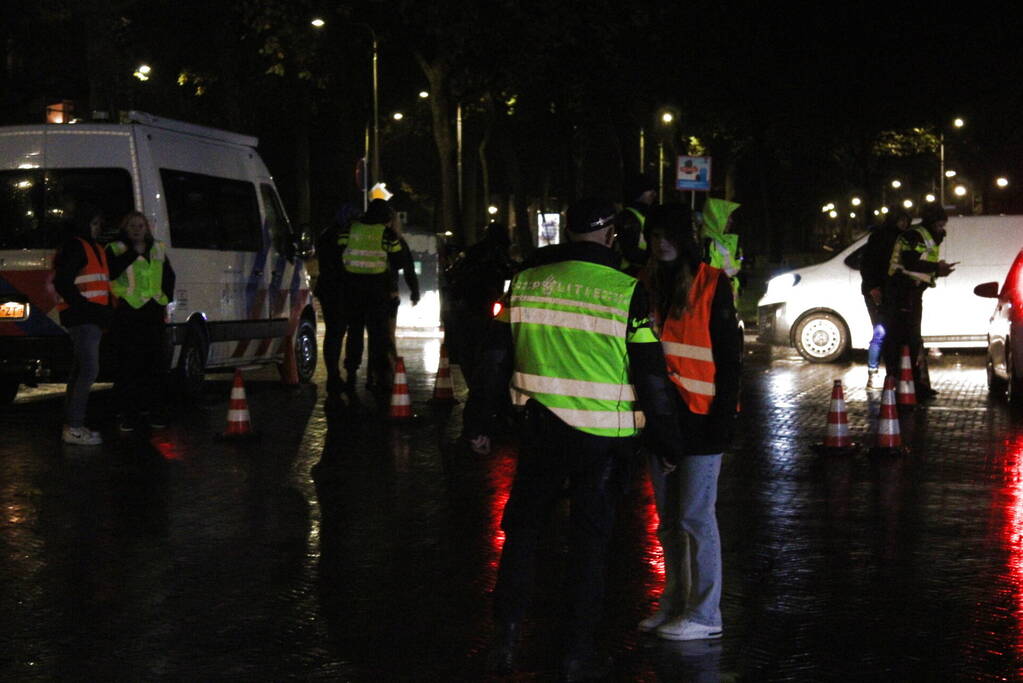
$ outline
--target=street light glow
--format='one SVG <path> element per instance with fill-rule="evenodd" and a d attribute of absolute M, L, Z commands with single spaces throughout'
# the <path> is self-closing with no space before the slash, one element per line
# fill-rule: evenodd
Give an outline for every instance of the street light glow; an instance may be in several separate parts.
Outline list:
<path fill-rule="evenodd" d="M 855 219 L 857 216 L 856 212 L 850 212 L 849 214 L 849 218 L 851 219 Z"/>
<path fill-rule="evenodd" d="M 851 200 L 851 204 L 854 206 L 860 206 L 862 202 L 862 200 L 858 197 L 854 196 Z"/>
<path fill-rule="evenodd" d="M 668 124 L 672 123 L 673 119 L 673 114 L 669 112 L 662 113 L 661 119 L 663 123 Z"/>
<path fill-rule="evenodd" d="M 901 188 L 902 184 L 901 180 L 896 179 L 891 181 L 891 187 L 895 189 L 897 189 Z"/>
<path fill-rule="evenodd" d="M 401 112 L 394 112 L 392 116 L 392 118 L 396 121 L 401 121 L 404 117 L 403 113 Z"/>
<path fill-rule="evenodd" d="M 912 208 L 914 204 L 912 200 L 910 199 L 905 199 L 902 203 L 903 207 L 907 209 L 911 209 Z"/>
<path fill-rule="evenodd" d="M 318 17 L 311 20 L 311 25 L 317 29 L 321 28 L 325 25 L 325 21 L 321 18 Z"/>
<path fill-rule="evenodd" d="M 1004 188 L 1008 186 L 1009 182 L 1007 178 L 1003 177 L 998 177 L 995 182 L 999 188 Z"/>
<path fill-rule="evenodd" d="M 838 214 L 836 210 L 830 210 L 828 214 L 831 219 L 837 218 Z"/>
<path fill-rule="evenodd" d="M 956 170 L 950 169 L 945 171 L 945 177 L 950 178 L 955 177 L 957 174 Z"/>
<path fill-rule="evenodd" d="M 886 206 L 882 206 L 880 210 L 881 213 L 884 214 L 888 214 L 889 212 L 889 208 Z"/>
<path fill-rule="evenodd" d="M 424 90 L 418 93 L 419 98 L 424 99 L 428 98 L 429 96 L 429 92 Z"/>
<path fill-rule="evenodd" d="M 954 189 L 954 194 L 959 197 L 964 197 L 967 193 L 967 188 L 963 185 L 957 185 Z"/>
<path fill-rule="evenodd" d="M 962 128 L 965 124 L 964 119 L 958 117 L 954 119 L 953 124 L 956 128 Z"/>
<path fill-rule="evenodd" d="M 495 215 L 497 214 L 499 210 L 497 206 L 491 205 L 489 205 L 487 210 L 490 215 Z"/>
<path fill-rule="evenodd" d="M 936 201 L 936 197 L 933 193 L 928 193 L 925 197 L 925 201 L 929 202 L 927 203 L 932 203 Z"/>
<path fill-rule="evenodd" d="M 151 67 L 146 64 L 140 64 L 136 69 L 133 74 L 134 77 L 141 81 L 148 81 L 151 71 Z"/>

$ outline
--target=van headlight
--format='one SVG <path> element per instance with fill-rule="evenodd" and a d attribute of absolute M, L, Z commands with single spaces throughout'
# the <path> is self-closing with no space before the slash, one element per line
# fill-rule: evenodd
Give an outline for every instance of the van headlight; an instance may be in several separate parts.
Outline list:
<path fill-rule="evenodd" d="M 787 290 L 795 286 L 800 280 L 800 276 L 795 273 L 785 273 L 769 280 L 765 294 L 765 298 L 769 297 L 774 298 L 783 298 Z"/>

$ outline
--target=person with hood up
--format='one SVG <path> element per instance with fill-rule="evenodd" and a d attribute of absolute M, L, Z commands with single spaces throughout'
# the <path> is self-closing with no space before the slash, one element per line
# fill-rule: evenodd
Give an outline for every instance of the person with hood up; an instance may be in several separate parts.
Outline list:
<path fill-rule="evenodd" d="M 649 291 L 654 330 L 659 332 L 669 377 L 673 383 L 685 455 L 674 463 L 655 447 L 648 461 L 659 521 L 657 532 L 663 550 L 666 580 L 657 611 L 639 623 L 640 630 L 650 631 L 667 640 L 695 640 L 720 638 L 722 631 L 720 600 L 722 585 L 721 545 L 716 516 L 717 487 L 723 454 L 732 438 L 739 397 L 742 351 L 742 337 L 727 273 L 702 261 L 702 250 L 693 238 L 690 209 L 678 203 L 653 208 L 648 218 L 651 240 L 651 260 L 641 277 Z"/>
<path fill-rule="evenodd" d="M 703 218 L 701 230 L 705 248 L 705 259 L 708 264 L 723 271 L 730 279 L 730 284 L 737 301 L 743 282 L 741 273 L 742 265 L 742 256 L 738 235 L 729 231 L 732 227 L 734 212 L 742 205 L 730 201 L 714 198 L 706 198 L 702 214 Z"/>
<path fill-rule="evenodd" d="M 99 432 L 87 428 L 84 423 L 89 395 L 99 372 L 99 347 L 103 328 L 109 324 L 112 314 L 112 298 L 110 294 L 109 269 L 105 251 L 96 240 L 102 229 L 104 219 L 100 210 L 83 204 L 78 207 L 66 238 L 60 245 L 54 257 L 54 288 L 62 299 L 57 307 L 61 323 L 67 330 L 72 342 L 73 357 L 66 391 L 62 442 L 73 445 L 100 445 L 103 439 Z"/>
<path fill-rule="evenodd" d="M 922 296 L 926 290 L 935 286 L 937 278 L 947 276 L 954 272 L 955 263 L 948 263 L 940 258 L 940 246 L 946 234 L 947 215 L 942 207 L 936 204 L 927 204 L 921 211 L 921 223 L 911 227 L 899 235 L 892 250 L 888 271 L 889 278 L 883 296 L 889 328 L 882 347 L 888 374 L 897 377 L 903 346 L 908 346 L 912 362 L 914 385 L 921 388 L 917 396 L 925 400 L 933 398 L 938 392 L 921 384 L 921 338 Z"/>

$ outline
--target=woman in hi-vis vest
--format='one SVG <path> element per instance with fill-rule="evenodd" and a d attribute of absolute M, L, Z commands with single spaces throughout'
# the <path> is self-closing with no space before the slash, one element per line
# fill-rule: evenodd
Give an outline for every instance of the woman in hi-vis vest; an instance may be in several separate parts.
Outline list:
<path fill-rule="evenodd" d="M 144 421 L 154 428 L 166 426 L 163 414 L 168 367 L 166 336 L 166 309 L 174 294 L 175 274 L 168 259 L 165 245 L 153 238 L 148 220 L 144 214 L 133 210 L 122 219 L 120 240 L 108 244 L 111 284 L 111 290 L 117 299 L 111 333 L 119 361 L 115 381 L 115 393 L 119 406 L 119 428 L 123 433 L 132 431 Z"/>
<path fill-rule="evenodd" d="M 691 640 L 719 638 L 722 632 L 720 601 L 722 578 L 720 541 L 715 510 L 718 478 L 724 450 L 730 442 L 737 410 L 742 349 L 742 339 L 729 278 L 724 272 L 701 261 L 701 249 L 695 238 L 689 208 L 680 204 L 653 207 L 646 220 L 651 240 L 651 258 L 641 277 L 649 291 L 654 325 L 659 332 L 669 376 L 677 391 L 685 457 L 673 468 L 657 453 L 650 458 L 650 472 L 659 520 L 658 537 L 663 549 L 666 581 L 657 612 L 640 622 L 639 628 L 669 640 Z"/>

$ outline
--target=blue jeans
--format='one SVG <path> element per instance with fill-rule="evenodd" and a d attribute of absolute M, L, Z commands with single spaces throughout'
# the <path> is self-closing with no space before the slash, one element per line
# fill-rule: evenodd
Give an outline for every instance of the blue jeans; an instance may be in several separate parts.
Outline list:
<path fill-rule="evenodd" d="M 683 456 L 674 472 L 666 474 L 658 457 L 650 455 L 650 470 L 659 520 L 657 533 L 664 553 L 666 581 L 659 608 L 675 616 L 683 615 L 688 619 L 706 626 L 721 626 L 720 601 L 722 582 L 721 544 L 716 517 L 717 484 L 723 454 Z"/>
<path fill-rule="evenodd" d="M 100 326 L 93 324 L 83 324 L 69 327 L 68 331 L 73 347 L 73 357 L 67 385 L 65 401 L 65 424 L 74 428 L 80 428 L 84 426 L 87 404 L 92 385 L 98 376 L 99 368 L 99 348 L 102 332 Z"/>
<path fill-rule="evenodd" d="M 868 347 L 868 353 L 867 364 L 869 370 L 878 370 L 882 351 L 883 342 L 886 335 L 886 328 L 883 322 L 879 306 L 875 303 L 868 293 L 864 297 L 871 323 L 873 327 L 873 334 Z"/>

